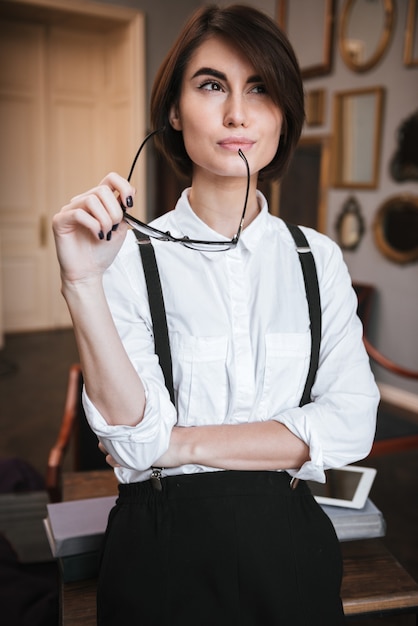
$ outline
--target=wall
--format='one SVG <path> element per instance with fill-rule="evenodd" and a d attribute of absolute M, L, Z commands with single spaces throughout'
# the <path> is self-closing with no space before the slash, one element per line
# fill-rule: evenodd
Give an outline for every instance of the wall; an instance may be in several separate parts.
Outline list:
<path fill-rule="evenodd" d="M 349 195 L 354 194 L 360 204 L 366 227 L 366 232 L 358 250 L 343 253 L 353 279 L 374 284 L 378 288 L 373 336 L 376 346 L 386 355 L 405 366 L 418 370 L 418 333 L 415 328 L 418 318 L 418 263 L 400 266 L 385 259 L 376 248 L 373 241 L 371 226 L 377 209 L 388 197 L 402 193 L 418 194 L 418 184 L 414 182 L 397 183 L 391 178 L 388 167 L 396 146 L 396 135 L 399 124 L 417 108 L 418 98 L 418 68 L 405 68 L 402 61 L 407 0 L 395 0 L 396 11 L 394 32 L 385 56 L 376 67 L 363 74 L 353 72 L 346 67 L 339 54 L 337 35 L 334 39 L 332 72 L 324 77 L 306 79 L 305 90 L 321 88 L 326 90 L 325 122 L 321 127 L 305 129 L 304 135 L 332 135 L 332 105 L 334 92 L 373 86 L 384 86 L 386 93 L 383 120 L 383 130 L 378 188 L 374 190 L 346 190 L 329 188 L 328 200 L 327 234 L 335 239 L 335 223 L 342 206 Z M 100 0 L 106 2 L 134 7 L 145 12 L 146 18 L 147 48 L 147 70 L 148 100 L 153 77 L 161 61 L 185 19 L 196 6 L 207 3 L 195 0 Z M 418 395 L 418 382 L 403 379 L 376 367 L 375 372 L 379 381 Z M 276 0 L 259 0 L 245 4 L 253 4 L 271 16 L 276 18 Z M 336 0 L 336 33 L 345 0 Z M 311 24 L 306 22 L 306 38 L 312 31 Z M 149 176 L 153 177 L 153 162 L 151 153 Z M 149 207 L 154 206 L 154 198 L 150 192 Z M 229 0 L 218 0 L 219 5 L 229 4 Z"/>

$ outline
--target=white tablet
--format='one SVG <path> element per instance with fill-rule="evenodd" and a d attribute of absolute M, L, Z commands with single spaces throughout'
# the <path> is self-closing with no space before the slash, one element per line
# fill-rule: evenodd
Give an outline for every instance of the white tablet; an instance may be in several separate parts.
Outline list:
<path fill-rule="evenodd" d="M 311 481 L 307 481 L 311 491 L 318 503 L 322 504 L 359 509 L 363 508 L 366 502 L 376 474 L 376 469 L 372 468 L 348 465 L 337 469 L 332 469 L 326 470 L 326 483 L 324 484 Z"/>

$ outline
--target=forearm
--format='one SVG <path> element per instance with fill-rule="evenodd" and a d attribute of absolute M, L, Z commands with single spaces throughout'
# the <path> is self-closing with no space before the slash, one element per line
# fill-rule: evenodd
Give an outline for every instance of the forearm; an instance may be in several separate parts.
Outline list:
<path fill-rule="evenodd" d="M 87 392 L 90 399 L 107 422 L 112 425 L 121 424 L 133 426 L 141 421 L 145 405 L 145 395 L 142 383 L 127 355 L 112 318 L 104 293 L 101 278 L 78 283 L 64 283 L 62 288 L 72 319 Z"/>
<path fill-rule="evenodd" d="M 274 421 L 241 424 L 208 426 L 200 426 L 187 428 L 175 427 L 173 431 L 169 451 L 155 464 L 167 467 L 192 463 L 228 470 L 266 470 L 295 469 L 301 467 L 309 458 L 309 449 L 303 441 L 291 433 L 284 425 Z"/>

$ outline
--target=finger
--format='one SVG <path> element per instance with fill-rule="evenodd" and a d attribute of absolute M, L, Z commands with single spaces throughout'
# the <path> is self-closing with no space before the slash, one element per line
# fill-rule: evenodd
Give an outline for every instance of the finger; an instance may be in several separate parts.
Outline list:
<path fill-rule="evenodd" d="M 101 182 L 101 184 L 107 185 L 117 196 L 120 200 L 123 209 L 132 208 L 134 203 L 134 198 L 136 193 L 136 189 L 125 179 L 118 174 L 114 172 L 109 172 Z"/>
<path fill-rule="evenodd" d="M 99 442 L 98 445 L 99 450 L 106 455 L 105 458 L 106 462 L 112 467 L 120 467 L 120 463 L 119 465 L 114 458 L 109 454 L 108 453 L 105 447 L 102 442 Z"/>
<path fill-rule="evenodd" d="M 114 468 L 120 467 L 120 463 L 119 465 L 116 460 L 109 454 L 106 456 L 106 460 L 107 464 Z"/>
<path fill-rule="evenodd" d="M 118 227 L 123 218 L 123 214 L 119 203 L 111 189 L 105 185 L 101 185 L 84 194 L 74 197 L 61 211 L 66 212 L 75 211 L 74 215 L 77 220 L 82 223 L 101 239 L 107 238 L 109 240 L 112 234 Z M 92 217 L 95 221 L 88 220 L 77 211 L 82 211 L 86 214 Z"/>
<path fill-rule="evenodd" d="M 70 204 L 63 208 L 59 213 L 54 216 L 52 223 L 53 229 L 55 236 L 65 235 L 72 232 L 80 227 L 90 231 L 93 238 L 105 239 L 105 233 L 114 230 L 114 226 L 108 215 L 106 216 L 102 213 L 102 209 L 91 206 L 100 200 L 89 199 L 82 207 L 72 208 Z M 121 231 L 123 237 L 123 227 Z"/>
<path fill-rule="evenodd" d="M 107 451 L 105 447 L 102 442 L 99 441 L 98 446 L 99 450 L 104 454 L 107 455 Z"/>

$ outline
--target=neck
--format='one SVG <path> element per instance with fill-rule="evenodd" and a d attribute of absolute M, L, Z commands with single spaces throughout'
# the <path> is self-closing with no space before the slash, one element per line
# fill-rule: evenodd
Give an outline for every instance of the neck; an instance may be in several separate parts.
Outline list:
<path fill-rule="evenodd" d="M 233 179 L 227 178 L 218 178 L 210 184 L 204 183 L 194 176 L 189 196 L 190 205 L 197 216 L 211 228 L 220 234 L 232 238 L 237 232 L 243 210 L 246 190 L 246 179 L 242 178 Z M 250 224 L 258 214 L 260 210 L 257 199 L 256 192 L 257 177 L 251 179 L 244 224 L 244 228 Z"/>

